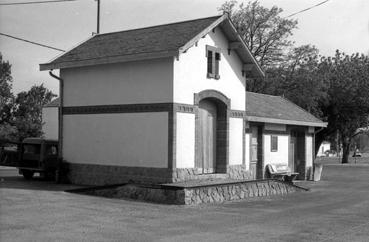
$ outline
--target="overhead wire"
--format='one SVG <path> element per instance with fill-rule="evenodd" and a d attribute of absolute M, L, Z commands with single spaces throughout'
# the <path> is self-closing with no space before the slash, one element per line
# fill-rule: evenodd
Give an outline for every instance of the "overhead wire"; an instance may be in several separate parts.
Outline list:
<path fill-rule="evenodd" d="M 289 15 L 284 18 L 288 18 L 296 15 L 301 13 L 312 9 L 319 6 L 324 4 L 330 0 L 326 0 L 310 7 L 299 11 L 295 13 Z"/>
<path fill-rule="evenodd" d="M 79 1 L 77 0 L 47 0 L 45 1 L 38 1 L 20 2 L 1 3 L 0 2 L 0 6 L 23 5 L 30 4 L 36 4 L 55 3 L 66 2 Z M 8 37 L 14 39 L 32 44 L 43 47 L 59 51 L 64 52 L 66 51 L 49 45 L 42 44 L 34 41 L 32 41 L 11 35 L 3 33 L 0 33 L 0 35 Z"/>
<path fill-rule="evenodd" d="M 32 41 L 17 37 L 7 34 L 3 33 L 0 32 L 0 36 L 1 35 L 11 38 L 22 41 L 32 44 L 47 48 L 63 52 L 64 52 L 66 51 L 58 48 L 43 44 Z"/>
<path fill-rule="evenodd" d="M 18 2 L 4 3 L 0 3 L 0 6 L 4 6 L 17 5 L 34 4 L 38 4 L 51 3 L 66 2 L 76 1 L 78 0 L 47 0 L 45 1 L 38 1 L 22 2 Z"/>

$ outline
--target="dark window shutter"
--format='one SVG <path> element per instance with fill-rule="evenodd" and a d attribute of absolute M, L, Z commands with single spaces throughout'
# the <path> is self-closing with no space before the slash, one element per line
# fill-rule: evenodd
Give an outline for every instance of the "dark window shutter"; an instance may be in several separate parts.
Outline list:
<path fill-rule="evenodd" d="M 207 70 L 208 74 L 213 74 L 213 52 L 209 50 L 207 52 Z"/>
<path fill-rule="evenodd" d="M 214 69 L 215 78 L 217 79 L 221 78 L 219 76 L 219 67 L 220 53 L 216 52 L 215 54 Z"/>
<path fill-rule="evenodd" d="M 271 138 L 271 151 L 274 152 L 278 151 L 278 136 L 272 135 Z"/>

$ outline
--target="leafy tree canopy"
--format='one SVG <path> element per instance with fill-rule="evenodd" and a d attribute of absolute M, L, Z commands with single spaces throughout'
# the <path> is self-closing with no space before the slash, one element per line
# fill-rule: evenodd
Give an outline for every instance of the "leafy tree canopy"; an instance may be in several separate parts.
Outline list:
<path fill-rule="evenodd" d="M 8 61 L 4 61 L 1 52 L 0 53 L 0 124 L 8 122 L 10 118 L 10 114 L 14 97 L 11 91 L 12 87 L 11 65 Z"/>
<path fill-rule="evenodd" d="M 26 92 L 22 92 L 18 93 L 15 100 L 16 108 L 13 114 L 14 116 L 14 122 L 17 128 L 19 140 L 21 140 L 27 137 L 37 137 L 42 135 L 42 107 L 51 101 L 51 100 L 55 95 L 41 84 L 40 86 L 33 86 L 30 90 Z"/>
<path fill-rule="evenodd" d="M 12 86 L 11 65 L 8 61 L 4 61 L 0 52 L 0 139 L 3 139 L 15 141 L 20 141 L 27 137 L 37 137 L 42 135 L 42 107 L 51 101 L 51 100 L 55 95 L 49 90 L 42 85 L 36 86 L 38 85 L 33 86 L 30 90 L 21 92 L 14 96 L 12 92 Z"/>
<path fill-rule="evenodd" d="M 362 54 L 357 54 L 347 55 L 337 50 L 333 58 L 327 58 L 323 57 L 319 66 L 319 78 L 328 85 L 327 92 L 327 99 L 321 103 L 322 110 L 328 121 L 328 129 L 334 130 L 338 130 L 340 134 L 343 147 L 343 163 L 347 163 L 351 140 L 358 128 L 364 127 L 368 126 L 369 108 L 369 57 Z"/>

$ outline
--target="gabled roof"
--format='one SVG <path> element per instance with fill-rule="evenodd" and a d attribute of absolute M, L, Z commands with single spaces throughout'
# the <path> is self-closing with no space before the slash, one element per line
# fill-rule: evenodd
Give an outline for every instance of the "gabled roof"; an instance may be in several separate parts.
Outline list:
<path fill-rule="evenodd" d="M 256 61 L 237 32 L 227 15 L 222 15 L 205 18 L 150 27 L 96 35 L 67 52 L 56 58 L 48 63 L 40 64 L 40 70 L 58 69 L 112 63 L 176 56 L 184 52 L 213 29 L 219 26 L 227 36 L 230 42 L 236 42 L 241 44 L 236 51 L 245 65 L 252 64 L 253 68 L 252 74 L 255 76 L 264 76 L 264 74 Z"/>
<path fill-rule="evenodd" d="M 59 98 L 56 98 L 49 103 L 44 106 L 45 107 L 59 107 L 60 103 L 60 102 Z"/>
<path fill-rule="evenodd" d="M 246 113 L 248 121 L 275 123 L 307 126 L 322 127 L 326 127 L 328 123 L 325 123 L 307 111 L 290 101 L 282 97 L 256 93 L 250 92 L 246 92 Z"/>

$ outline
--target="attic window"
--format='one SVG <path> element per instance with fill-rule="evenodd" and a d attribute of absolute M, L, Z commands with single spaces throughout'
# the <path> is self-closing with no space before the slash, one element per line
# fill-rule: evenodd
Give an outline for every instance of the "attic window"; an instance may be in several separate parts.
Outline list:
<path fill-rule="evenodd" d="M 220 49 L 212 46 L 208 46 L 207 44 L 206 48 L 207 66 L 207 77 L 209 78 L 213 78 L 218 79 L 220 78 L 219 71 L 219 62 L 221 58 Z"/>

